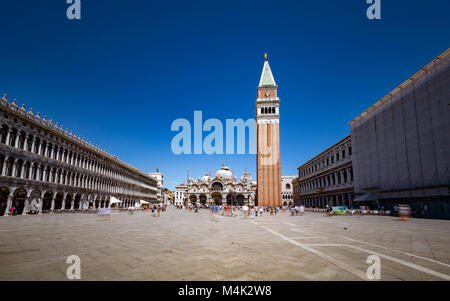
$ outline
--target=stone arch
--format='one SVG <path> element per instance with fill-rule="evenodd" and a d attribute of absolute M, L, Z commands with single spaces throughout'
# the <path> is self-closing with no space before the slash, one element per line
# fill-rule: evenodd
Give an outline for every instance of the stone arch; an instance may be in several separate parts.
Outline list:
<path fill-rule="evenodd" d="M 5 162 L 6 166 L 5 167 L 5 176 L 12 176 L 14 163 L 15 163 L 15 159 L 13 157 L 9 157 Z"/>
<path fill-rule="evenodd" d="M 49 166 L 44 166 L 43 169 L 44 174 L 43 181 L 48 182 L 50 182 L 50 173 L 51 167 Z"/>
<path fill-rule="evenodd" d="M 24 163 L 23 159 L 17 159 L 15 163 L 14 175 L 12 176 L 17 177 L 22 177 L 22 170 Z"/>
<path fill-rule="evenodd" d="M 59 169 L 56 170 L 55 183 L 58 184 L 61 182 L 61 170 Z"/>
<path fill-rule="evenodd" d="M 53 144 L 49 142 L 46 147 L 46 149 L 44 153 L 47 157 L 52 158 L 52 154 Z"/>
<path fill-rule="evenodd" d="M 30 212 L 28 211 L 36 209 L 39 211 L 41 211 L 41 207 L 42 205 L 41 200 L 42 194 L 41 190 L 37 189 L 33 189 L 31 192 L 25 207 L 25 212 Z"/>
<path fill-rule="evenodd" d="M 94 200 L 92 196 L 93 195 L 88 194 L 86 198 L 87 198 L 87 202 L 88 206 L 89 209 L 94 208 L 95 202 L 94 204 Z"/>
<path fill-rule="evenodd" d="M 64 209 L 69 210 L 67 209 L 71 209 L 73 197 L 72 193 L 67 193 L 65 199 L 65 205 Z"/>
<path fill-rule="evenodd" d="M 3 169 L 6 163 L 5 161 L 6 159 L 5 155 L 1 154 L 0 155 L 0 175 L 3 175 Z"/>
<path fill-rule="evenodd" d="M 238 194 L 236 198 L 236 203 L 240 206 L 246 205 L 245 204 L 245 199 L 246 199 L 244 195 L 240 194 Z"/>
<path fill-rule="evenodd" d="M 36 153 L 37 154 L 39 150 L 40 141 L 41 141 L 39 137 L 36 137 L 34 145 L 33 153 Z"/>
<path fill-rule="evenodd" d="M 77 193 L 74 198 L 74 209 L 79 209 L 81 208 L 81 204 L 82 196 L 80 193 Z"/>
<path fill-rule="evenodd" d="M 43 165 L 39 165 L 38 167 L 38 171 L 37 176 L 38 174 L 37 180 L 39 181 L 43 181 L 44 179 L 43 180 L 44 172 L 44 167 Z"/>
<path fill-rule="evenodd" d="M 12 128 L 10 132 L 10 138 L 8 142 L 8 146 L 9 145 L 13 147 L 15 147 L 15 142 L 18 135 L 18 130 L 16 128 Z"/>
<path fill-rule="evenodd" d="M 23 178 L 28 179 L 30 178 L 31 166 L 31 165 L 30 161 L 26 161 L 24 164 L 24 172 L 22 176 Z"/>
<path fill-rule="evenodd" d="M 60 176 L 60 184 L 64 184 L 62 185 L 66 184 L 66 180 L 67 172 L 63 169 L 62 171 L 61 169 Z"/>
<path fill-rule="evenodd" d="M 220 181 L 216 181 L 218 180 L 214 181 L 211 185 L 211 190 L 214 191 L 223 191 L 223 187 L 224 187 L 223 183 Z"/>
<path fill-rule="evenodd" d="M 39 155 L 45 156 L 47 146 L 47 142 L 44 140 L 42 140 L 41 145 L 40 151 Z"/>
<path fill-rule="evenodd" d="M 13 214 L 16 215 L 20 215 L 24 212 L 25 206 L 25 204 L 28 198 L 28 193 L 26 189 L 21 187 L 18 187 L 14 192 L 13 196 L 12 205 L 15 209 Z"/>
<path fill-rule="evenodd" d="M 28 152 L 32 152 L 33 141 L 34 137 L 33 135 L 29 134 L 27 138 L 26 149 Z"/>
<path fill-rule="evenodd" d="M 28 177 L 32 180 L 35 180 L 37 175 L 37 163 L 30 163 L 30 177 Z"/>
<path fill-rule="evenodd" d="M 58 150 L 58 154 L 57 159 L 58 161 L 62 161 L 63 157 L 64 150 L 63 147 L 59 147 Z"/>
<path fill-rule="evenodd" d="M 211 196 L 214 201 L 215 204 L 218 205 L 222 205 L 222 194 L 219 192 L 216 191 L 212 193 Z"/>
<path fill-rule="evenodd" d="M 193 194 L 192 193 L 189 197 L 189 199 L 192 205 L 193 204 L 197 202 L 197 196 Z"/>
<path fill-rule="evenodd" d="M 55 196 L 55 204 L 54 209 L 58 209 L 59 210 L 64 209 L 63 207 L 62 209 L 64 197 L 64 193 L 62 192 L 58 192 Z"/>
<path fill-rule="evenodd" d="M 10 191 L 8 187 L 2 186 L 0 188 L 0 216 L 2 216 L 4 215 L 8 204 L 8 200 L 10 193 Z"/>
<path fill-rule="evenodd" d="M 207 201 L 207 196 L 205 194 L 201 194 L 199 197 L 200 202 L 202 205 L 206 205 Z"/>
<path fill-rule="evenodd" d="M 3 124 L 0 130 L 0 142 L 4 144 L 7 144 L 7 138 L 9 131 L 9 127 L 5 124 Z"/>
<path fill-rule="evenodd" d="M 228 193 L 226 197 L 227 203 L 227 205 L 235 205 L 236 202 L 234 198 L 233 193 L 229 192 L 231 193 Z"/>
<path fill-rule="evenodd" d="M 49 167 L 49 182 L 51 183 L 55 183 L 55 178 L 56 168 L 52 167 Z"/>
<path fill-rule="evenodd" d="M 46 191 L 43 196 L 42 208 L 42 212 L 45 213 L 49 212 L 52 208 L 53 192 L 51 191 Z"/>
<path fill-rule="evenodd" d="M 25 148 L 25 144 L 27 136 L 27 134 L 22 130 L 19 135 L 19 140 L 18 147 L 23 150 Z"/>

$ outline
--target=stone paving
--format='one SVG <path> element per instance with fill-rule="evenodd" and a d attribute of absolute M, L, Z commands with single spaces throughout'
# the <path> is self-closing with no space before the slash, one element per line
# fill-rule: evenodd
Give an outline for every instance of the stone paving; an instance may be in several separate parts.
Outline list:
<path fill-rule="evenodd" d="M 282 213 L 278 216 L 266 216 L 249 219 L 234 217 L 221 217 L 217 221 L 212 219 L 208 211 L 204 210 L 197 214 L 172 208 L 157 218 L 146 212 L 139 212 L 131 216 L 124 212 L 113 216 L 109 221 L 97 215 L 77 214 L 46 214 L 34 216 L 0 217 L 0 280 L 66 280 L 67 259 L 68 255 L 78 255 L 81 260 L 81 280 L 367 280 L 367 257 L 373 253 L 381 258 L 381 280 L 450 280 L 450 221 L 415 219 L 404 222 L 393 217 L 375 216 L 339 216 L 327 217 L 321 214 L 309 213 L 303 216 L 291 216 L 287 213 Z"/>

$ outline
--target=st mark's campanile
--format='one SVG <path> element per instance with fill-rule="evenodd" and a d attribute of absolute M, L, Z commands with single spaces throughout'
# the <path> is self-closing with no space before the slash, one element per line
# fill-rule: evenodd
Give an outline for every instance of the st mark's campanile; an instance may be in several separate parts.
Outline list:
<path fill-rule="evenodd" d="M 259 84 L 257 88 L 256 113 L 257 131 L 257 194 L 258 206 L 280 206 L 282 202 L 281 177 L 280 150 L 279 119 L 279 108 L 280 100 L 277 95 L 277 87 L 268 61 L 267 54 L 265 54 L 265 61 Z"/>

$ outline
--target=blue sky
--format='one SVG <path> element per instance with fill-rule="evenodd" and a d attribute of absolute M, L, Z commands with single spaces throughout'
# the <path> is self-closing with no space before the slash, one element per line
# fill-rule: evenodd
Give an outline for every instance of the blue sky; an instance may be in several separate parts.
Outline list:
<path fill-rule="evenodd" d="M 450 1 L 432 1 L 382 0 L 381 20 L 367 20 L 365 0 L 341 1 L 233 1 L 144 1 L 82 0 L 81 21 L 67 20 L 65 0 L 34 1 L 30 0 L 1 0 L 0 93 L 13 98 L 80 134 L 144 171 L 152 171 L 158 167 L 166 176 L 169 189 L 186 179 L 186 168 L 195 177 L 202 176 L 207 169 L 216 170 L 225 159 L 237 174 L 242 174 L 245 168 L 255 177 L 256 155 L 173 155 L 170 146 L 174 132 L 170 131 L 172 120 L 187 117 L 193 126 L 193 110 L 203 110 L 203 119 L 218 118 L 224 123 L 227 118 L 254 118 L 256 90 L 264 60 L 264 52 L 268 52 L 272 70 L 278 85 L 281 102 L 281 162 L 283 175 L 295 175 L 297 167 L 349 133 L 348 122 L 449 47 L 450 29 Z"/>

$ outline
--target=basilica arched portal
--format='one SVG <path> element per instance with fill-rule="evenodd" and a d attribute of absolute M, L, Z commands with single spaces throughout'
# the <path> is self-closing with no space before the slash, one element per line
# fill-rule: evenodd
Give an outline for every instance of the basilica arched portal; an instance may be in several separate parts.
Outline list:
<path fill-rule="evenodd" d="M 207 196 L 205 194 L 201 194 L 199 198 L 200 199 L 200 203 L 203 205 L 206 205 L 207 201 Z"/>
<path fill-rule="evenodd" d="M 217 205 L 222 205 L 222 194 L 218 192 L 213 192 L 211 196 L 216 206 Z"/>

